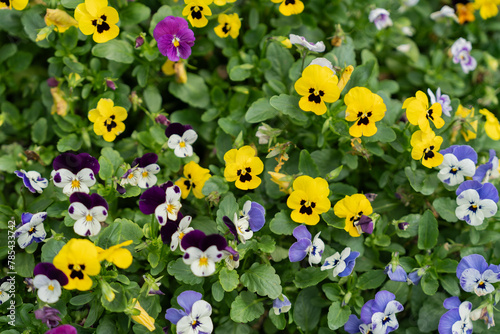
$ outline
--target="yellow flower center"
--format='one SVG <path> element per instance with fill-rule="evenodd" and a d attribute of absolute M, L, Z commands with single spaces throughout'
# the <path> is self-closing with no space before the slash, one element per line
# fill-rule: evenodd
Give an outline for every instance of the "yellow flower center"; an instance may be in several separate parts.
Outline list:
<path fill-rule="evenodd" d="M 71 184 L 71 187 L 74 188 L 80 188 L 80 181 L 78 180 L 73 180 Z"/>
<path fill-rule="evenodd" d="M 89 213 L 86 217 L 86 221 L 88 221 L 88 222 L 93 220 L 93 218 Z"/>
<path fill-rule="evenodd" d="M 179 233 L 179 238 L 178 236 L 179 240 L 183 240 L 181 239 L 183 238 L 185 234 L 182 232 Z"/>
<path fill-rule="evenodd" d="M 179 144 L 180 147 L 182 148 L 186 147 L 186 145 L 184 141 L 181 141 Z"/>
<path fill-rule="evenodd" d="M 200 266 L 208 266 L 208 258 L 205 256 L 204 256 L 200 258 L 199 263 Z"/>
<path fill-rule="evenodd" d="M 48 286 L 48 289 L 51 291 L 55 290 L 54 289 L 54 287 L 52 284 Z"/>
<path fill-rule="evenodd" d="M 191 326 L 192 324 L 193 329 L 197 324 L 197 320 L 193 320 Z"/>
<path fill-rule="evenodd" d="M 132 174 L 131 172 L 128 176 L 128 179 L 132 179 L 134 176 L 133 172 Z"/>
<path fill-rule="evenodd" d="M 142 177 L 145 178 L 148 176 L 148 172 L 146 171 L 145 170 L 142 174 Z"/>
<path fill-rule="evenodd" d="M 176 46 L 176 48 L 179 47 L 180 43 L 179 44 L 179 39 L 176 37 L 175 37 L 172 42 L 175 48 Z"/>
<path fill-rule="evenodd" d="M 166 209 L 169 213 L 173 214 L 173 212 L 175 208 L 175 206 L 171 204 L 168 204 Z"/>
<path fill-rule="evenodd" d="M 30 234 L 32 234 L 34 232 L 35 228 L 33 227 L 27 232 Z"/>

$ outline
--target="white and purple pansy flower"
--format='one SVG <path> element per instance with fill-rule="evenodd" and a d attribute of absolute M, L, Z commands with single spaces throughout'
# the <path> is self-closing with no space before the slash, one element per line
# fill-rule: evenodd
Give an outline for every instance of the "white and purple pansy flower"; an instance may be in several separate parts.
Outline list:
<path fill-rule="evenodd" d="M 225 258 L 226 266 L 231 270 L 232 270 L 239 267 L 239 254 L 235 249 L 228 245 L 223 251 Z"/>
<path fill-rule="evenodd" d="M 187 234 L 182 238 L 181 245 L 185 250 L 183 258 L 184 263 L 190 266 L 194 275 L 201 277 L 209 276 L 213 274 L 216 268 L 215 264 L 224 258 L 227 242 L 223 236 L 217 234 L 207 235 L 199 230 L 193 230 Z"/>
<path fill-rule="evenodd" d="M 469 301 L 461 302 L 458 297 L 449 297 L 443 302 L 443 306 L 448 310 L 440 319 L 438 327 L 439 334 L 471 334 L 473 330 L 473 326 L 472 321 L 470 317 L 471 313 L 472 305 Z"/>
<path fill-rule="evenodd" d="M 202 294 L 191 290 L 187 290 L 179 294 L 177 298 L 177 302 L 183 309 L 183 310 L 172 308 L 167 309 L 165 317 L 167 320 L 176 325 L 176 332 L 184 334 L 210 334 L 213 330 L 213 324 L 210 316 L 212 312 L 212 308 L 210 304 L 202 299 Z"/>
<path fill-rule="evenodd" d="M 344 328 L 345 331 L 351 334 L 355 334 L 359 333 L 366 334 L 371 334 L 372 332 L 372 327 L 371 320 L 369 323 L 365 323 L 355 315 L 351 314 L 349 317 L 348 321 L 345 323 Z"/>
<path fill-rule="evenodd" d="M 289 37 L 290 43 L 293 45 L 299 45 L 305 48 L 310 51 L 317 52 L 321 52 L 325 51 L 325 45 L 323 41 L 320 41 L 316 43 L 312 43 L 307 41 L 305 37 L 293 34 L 290 34 Z"/>
<path fill-rule="evenodd" d="M 404 308 L 402 304 L 395 300 L 395 295 L 389 291 L 381 290 L 375 295 L 375 299 L 370 300 L 363 305 L 361 312 L 361 319 L 364 324 L 372 324 L 372 334 L 386 334 L 395 330 L 400 326 L 396 317 L 396 313 L 402 312 Z"/>
<path fill-rule="evenodd" d="M 476 172 L 477 154 L 471 146 L 465 145 L 453 145 L 446 149 L 439 152 L 444 156 L 443 161 L 439 167 L 440 170 L 437 177 L 443 182 L 451 186 L 454 186 L 464 182 L 466 177 L 472 177 Z"/>
<path fill-rule="evenodd" d="M 390 13 L 385 9 L 381 8 L 377 8 L 372 10 L 371 10 L 369 14 L 369 21 L 373 23 L 377 29 L 377 30 L 381 30 L 385 28 L 393 25 L 393 23 L 390 17 Z"/>
<path fill-rule="evenodd" d="M 273 300 L 273 309 L 275 314 L 278 315 L 282 313 L 285 313 L 289 311 L 291 307 L 291 303 L 287 297 L 283 294 L 280 297 Z"/>
<path fill-rule="evenodd" d="M 498 208 L 496 203 L 498 202 L 499 198 L 497 189 L 493 184 L 489 183 L 482 184 L 477 181 L 470 180 L 462 183 L 456 191 L 457 197 L 456 201 L 458 206 L 455 211 L 457 218 L 461 220 L 465 220 L 469 225 L 476 226 L 481 225 L 485 218 L 493 217 L 496 213 Z"/>
<path fill-rule="evenodd" d="M 100 167 L 98 160 L 86 153 L 81 153 L 76 155 L 71 153 L 63 153 L 55 158 L 53 162 L 53 167 L 54 169 L 51 174 L 55 186 L 63 189 L 63 193 L 69 196 L 75 192 L 80 192 L 89 193 L 89 188 L 96 183 L 95 175 L 98 174 Z"/>
<path fill-rule="evenodd" d="M 256 202 L 246 201 L 240 214 L 236 213 L 234 215 L 234 222 L 229 217 L 225 216 L 223 218 L 224 222 L 231 232 L 235 237 L 237 241 L 240 240 L 243 244 L 253 236 L 253 232 L 259 231 L 263 227 L 265 223 L 265 210 L 263 206 Z"/>
<path fill-rule="evenodd" d="M 132 174 L 137 178 L 137 185 L 141 188 L 146 189 L 151 187 L 156 184 L 157 180 L 156 174 L 160 172 L 160 166 L 156 163 L 158 160 L 157 154 L 153 153 L 147 153 L 140 158 L 136 158 L 132 163 L 133 168 L 135 168 L 135 173 Z"/>
<path fill-rule="evenodd" d="M 42 177 L 40 173 L 36 171 L 30 171 L 26 172 L 26 171 L 21 169 L 20 171 L 16 170 L 15 173 L 18 177 L 22 178 L 25 186 L 30 192 L 35 193 L 42 193 L 44 188 L 48 187 L 48 180 Z"/>
<path fill-rule="evenodd" d="M 171 251 L 175 251 L 179 245 L 181 251 L 185 251 L 181 244 L 183 237 L 190 232 L 194 230 L 190 225 L 192 220 L 192 216 L 184 216 L 180 212 L 176 221 L 168 221 L 166 225 L 162 226 L 160 232 L 163 242 L 166 244 L 170 243 L 170 247 Z"/>
<path fill-rule="evenodd" d="M 442 109 L 442 113 L 449 117 L 451 116 L 450 112 L 452 109 L 450 96 L 443 94 L 442 95 L 440 87 L 438 87 L 435 96 L 430 87 L 427 91 L 431 101 L 429 105 L 433 105 L 434 103 L 438 103 L 441 105 Z"/>
<path fill-rule="evenodd" d="M 456 14 L 455 15 L 455 10 L 451 7 L 447 5 L 445 5 L 438 11 L 434 12 L 430 14 L 430 18 L 435 21 L 439 21 L 439 20 L 447 18 L 451 18 L 455 21 L 458 22 L 458 18 Z"/>
<path fill-rule="evenodd" d="M 293 235 L 298 241 L 291 245 L 289 252 L 289 258 L 290 262 L 297 262 L 302 260 L 308 255 L 308 260 L 310 265 L 320 263 L 325 246 L 324 242 L 319 238 L 320 232 L 317 233 L 313 240 L 311 234 L 305 225 L 300 225 L 293 230 Z"/>
<path fill-rule="evenodd" d="M 475 58 L 470 55 L 470 51 L 472 50 L 471 42 L 468 41 L 461 37 L 456 41 L 454 43 L 451 47 L 451 52 L 453 56 L 453 61 L 455 64 L 460 63 L 461 66 L 464 73 L 468 74 L 467 73 L 473 70 L 477 67 L 477 62 Z"/>
<path fill-rule="evenodd" d="M 160 225 L 164 226 L 168 220 L 175 221 L 177 218 L 179 211 L 182 206 L 180 202 L 181 194 L 181 189 L 170 181 L 169 181 L 159 186 L 154 186 L 144 191 L 139 200 L 139 207 L 142 213 L 148 215 L 154 213 Z"/>
<path fill-rule="evenodd" d="M 104 222 L 108 216 L 108 204 L 103 197 L 95 193 L 90 195 L 79 192 L 75 192 L 70 197 L 70 205 L 68 209 L 69 216 L 76 221 L 73 227 L 76 234 L 83 236 L 95 236 L 101 231 L 101 222 Z"/>
<path fill-rule="evenodd" d="M 11 295 L 10 291 L 12 286 L 13 285 L 9 279 L 9 277 L 5 277 L 0 280 L 0 305 L 1 305 L 10 299 L 14 294 Z"/>
<path fill-rule="evenodd" d="M 408 277 L 406 272 L 402 266 L 398 264 L 398 265 L 394 267 L 391 263 L 386 266 L 384 271 L 388 276 L 390 280 L 394 281 L 403 282 L 407 282 Z"/>
<path fill-rule="evenodd" d="M 325 261 L 321 267 L 322 271 L 326 270 L 333 269 L 333 277 L 339 276 L 340 277 L 344 277 L 349 276 L 352 272 L 354 268 L 356 259 L 361 253 L 354 251 L 352 253 L 350 247 L 346 247 L 341 253 L 337 252 L 331 256 L 326 258 Z"/>
<path fill-rule="evenodd" d="M 68 278 L 62 271 L 58 269 L 51 263 L 43 262 L 36 265 L 34 269 L 34 277 L 33 281 L 34 287 L 38 289 L 37 295 L 42 301 L 50 304 L 58 301 L 60 296 L 62 292 L 62 286 L 68 284 Z"/>
<path fill-rule="evenodd" d="M 479 182 L 488 182 L 489 179 L 494 179 L 500 177 L 499 170 L 499 160 L 496 156 L 496 151 L 490 148 L 489 153 L 489 159 L 487 163 L 479 166 L 476 171 L 472 179 Z"/>
<path fill-rule="evenodd" d="M 21 219 L 22 224 L 16 229 L 14 236 L 18 238 L 18 242 L 19 246 L 23 249 L 30 245 L 33 241 L 38 243 L 44 240 L 46 236 L 46 234 L 43 223 L 47 216 L 47 212 L 40 212 L 35 214 L 27 213 L 23 213 Z"/>
<path fill-rule="evenodd" d="M 183 125 L 179 123 L 171 123 L 165 131 L 165 134 L 168 139 L 168 147 L 174 150 L 174 154 L 178 157 L 184 158 L 193 155 L 193 151 L 192 144 L 197 140 L 198 136 L 196 132 L 192 128 L 190 125 Z"/>
<path fill-rule="evenodd" d="M 484 257 L 478 254 L 472 254 L 463 258 L 458 265 L 457 268 L 456 274 L 460 281 L 460 284 L 463 290 L 467 292 L 474 292 L 476 295 L 481 296 L 491 293 L 495 290 L 492 284 L 500 281 L 500 271 L 497 265 L 488 265 Z"/>

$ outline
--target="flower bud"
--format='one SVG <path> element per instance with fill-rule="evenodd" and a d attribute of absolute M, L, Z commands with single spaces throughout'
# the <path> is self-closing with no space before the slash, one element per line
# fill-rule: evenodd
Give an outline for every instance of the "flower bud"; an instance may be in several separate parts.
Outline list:
<path fill-rule="evenodd" d="M 142 36 L 138 36 L 135 41 L 135 48 L 137 48 L 141 47 L 144 43 L 144 38 Z"/>

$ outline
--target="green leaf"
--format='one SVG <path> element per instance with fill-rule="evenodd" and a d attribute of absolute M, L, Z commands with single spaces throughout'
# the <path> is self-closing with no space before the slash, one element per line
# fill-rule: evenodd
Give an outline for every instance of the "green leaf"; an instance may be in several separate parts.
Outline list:
<path fill-rule="evenodd" d="M 322 289 L 326 296 L 330 301 L 338 301 L 342 300 L 342 291 L 340 287 L 337 283 L 327 283 L 322 285 Z"/>
<path fill-rule="evenodd" d="M 206 181 L 202 189 L 202 194 L 206 196 L 207 196 L 212 192 L 216 191 L 219 195 L 223 195 L 229 191 L 229 186 L 225 179 L 223 177 L 217 176 L 212 176 L 211 178 Z"/>
<path fill-rule="evenodd" d="M 15 170 L 17 170 L 16 160 L 9 156 L 3 156 L 1 157 L 0 158 L 0 170 L 10 173 L 14 173 Z"/>
<path fill-rule="evenodd" d="M 254 66 L 255 65 L 249 64 L 244 64 L 242 65 L 237 65 L 232 67 L 229 71 L 229 78 L 233 81 L 243 81 L 248 78 L 252 75 L 252 70 Z"/>
<path fill-rule="evenodd" d="M 64 152 L 74 150 L 72 151 L 77 151 L 81 148 L 82 144 L 82 138 L 73 133 L 61 138 L 57 143 L 57 150 L 60 152 Z"/>
<path fill-rule="evenodd" d="M 187 73 L 187 82 L 183 84 L 172 81 L 169 86 L 169 91 L 170 93 L 184 102 L 194 107 L 201 108 L 207 108 L 210 102 L 210 97 L 208 88 L 203 78 L 195 74 Z"/>
<path fill-rule="evenodd" d="M 338 229 L 344 229 L 345 225 L 345 218 L 341 218 L 337 217 L 334 213 L 334 210 L 329 210 L 321 215 L 322 217 L 325 221 L 327 225 L 334 227 Z"/>
<path fill-rule="evenodd" d="M 320 318 L 321 313 L 321 309 L 318 305 L 312 301 L 319 298 L 319 290 L 315 287 L 310 287 L 303 290 L 299 293 L 293 306 L 293 318 L 296 324 L 305 331 L 311 331 L 316 328 Z"/>
<path fill-rule="evenodd" d="M 232 193 L 228 193 L 222 200 L 219 205 L 219 209 L 217 211 L 217 223 L 218 229 L 222 232 L 227 231 L 227 228 L 223 221 L 223 217 L 226 216 L 233 220 L 234 215 L 239 209 L 238 205 L 234 196 Z"/>
<path fill-rule="evenodd" d="M 362 290 L 374 289 L 379 287 L 386 280 L 387 276 L 383 270 L 373 270 L 367 272 L 363 274 L 358 278 L 356 287 Z"/>
<path fill-rule="evenodd" d="M 0 49 L 0 64 L 7 59 L 15 55 L 17 51 L 17 45 L 12 43 L 11 43 L 3 45 Z"/>
<path fill-rule="evenodd" d="M 375 60 L 369 60 L 364 64 L 360 66 L 355 67 L 350 79 L 344 88 L 343 92 L 348 92 L 352 88 L 358 86 L 365 87 L 373 72 L 375 67 Z"/>
<path fill-rule="evenodd" d="M 239 282 L 239 277 L 238 273 L 234 270 L 230 270 L 226 267 L 225 267 L 220 271 L 219 276 L 219 280 L 220 284 L 222 287 L 226 292 L 230 292 L 234 290 L 238 286 Z"/>
<path fill-rule="evenodd" d="M 128 219 L 124 219 L 118 218 L 111 224 L 100 232 L 99 236 L 96 242 L 96 245 L 102 248 L 106 249 L 128 240 L 133 240 L 135 244 L 139 243 L 143 235 L 142 229 L 136 224 Z"/>
<path fill-rule="evenodd" d="M 265 235 L 260 238 L 258 243 L 258 247 L 262 252 L 267 253 L 273 253 L 276 247 L 276 241 L 272 237 L 268 235 Z"/>
<path fill-rule="evenodd" d="M 272 107 L 269 102 L 269 98 L 261 98 L 252 103 L 252 104 L 248 110 L 245 115 L 245 120 L 249 123 L 258 123 L 274 117 L 278 115 L 277 110 Z"/>
<path fill-rule="evenodd" d="M 113 168 L 111 161 L 107 158 L 103 156 L 100 156 L 98 160 L 100 167 L 99 172 L 99 176 L 102 180 L 106 181 L 111 179 L 114 173 Z"/>
<path fill-rule="evenodd" d="M 280 235 L 292 235 L 293 231 L 298 225 L 297 223 L 293 222 L 288 214 L 283 211 L 279 211 L 271 221 L 270 224 L 270 230 L 274 233 Z"/>
<path fill-rule="evenodd" d="M 440 283 L 444 290 L 445 289 L 450 295 L 455 296 L 459 296 L 461 291 L 460 288 L 456 275 L 441 275 L 439 278 Z"/>
<path fill-rule="evenodd" d="M 114 282 L 110 284 L 112 289 L 114 290 L 115 298 L 111 301 L 107 300 L 104 294 L 101 295 L 101 303 L 103 307 L 107 310 L 111 312 L 123 312 L 127 307 L 128 301 L 126 297 L 123 285 L 118 283 Z"/>
<path fill-rule="evenodd" d="M 78 295 L 71 298 L 69 302 L 72 305 L 78 306 L 88 304 L 93 299 L 95 295 L 92 293 L 85 293 L 87 294 Z"/>
<path fill-rule="evenodd" d="M 282 292 L 281 282 L 280 278 L 276 273 L 274 268 L 270 265 L 254 263 L 241 277 L 241 281 L 243 285 L 247 287 L 250 291 L 255 292 L 262 296 L 267 296 L 272 299 L 278 298 L 278 297 Z"/>
<path fill-rule="evenodd" d="M 212 289 L 212 295 L 215 301 L 216 300 L 218 302 L 222 301 L 224 298 L 224 290 L 221 285 L 220 282 L 215 282 L 212 286 L 211 291 Z"/>
<path fill-rule="evenodd" d="M 438 329 L 439 321 L 441 317 L 447 310 L 443 307 L 442 303 L 446 297 L 443 293 L 439 293 L 431 298 L 427 298 L 425 302 L 418 312 L 418 328 L 421 332 L 425 333 L 429 333 Z"/>
<path fill-rule="evenodd" d="M 458 261 L 451 259 L 447 258 L 447 259 L 440 260 L 442 259 L 437 259 L 436 270 L 439 273 L 455 273 L 458 265 Z"/>
<path fill-rule="evenodd" d="M 54 257 L 58 254 L 61 249 L 65 244 L 64 242 L 59 240 L 54 239 L 50 239 L 45 242 L 41 248 L 41 262 L 52 262 Z"/>
<path fill-rule="evenodd" d="M 279 96 L 274 96 L 270 99 L 270 103 L 272 107 L 281 112 L 285 115 L 289 117 L 298 122 L 307 122 L 308 118 L 304 111 L 301 110 L 298 105 L 300 98 L 296 96 L 292 96 L 284 94 L 280 94 Z"/>
<path fill-rule="evenodd" d="M 199 284 L 203 282 L 203 278 L 195 276 L 192 272 L 189 266 L 184 263 L 182 258 L 179 258 L 176 260 L 168 263 L 167 270 L 169 274 L 175 277 L 175 279 L 184 283 L 191 285 Z"/>
<path fill-rule="evenodd" d="M 344 325 L 348 320 L 352 310 L 347 306 L 342 308 L 340 302 L 333 302 L 329 308 L 328 315 L 328 325 L 331 330 L 336 330 L 344 326 Z"/>
<path fill-rule="evenodd" d="M 277 80 L 285 83 L 287 80 L 289 71 L 294 62 L 294 59 L 289 50 L 285 48 L 281 45 L 277 43 L 270 43 L 266 51 L 266 57 L 271 63 L 271 68 L 264 72 L 265 77 L 268 82 L 272 80 Z"/>
<path fill-rule="evenodd" d="M 125 41 L 121 40 L 114 39 L 104 43 L 96 44 L 92 49 L 92 55 L 96 57 L 103 58 L 125 64 L 129 64 L 133 63 L 134 59 L 133 52 L 133 48 L 131 44 Z"/>
<path fill-rule="evenodd" d="M 319 170 L 317 166 L 311 156 L 307 150 L 303 150 L 300 152 L 299 165 L 298 167 L 300 172 L 313 178 L 319 176 Z"/>
<path fill-rule="evenodd" d="M 256 295 L 248 291 L 242 291 L 235 299 L 231 305 L 230 317 L 234 322 L 241 323 L 245 323 L 249 322 L 258 318 L 263 314 L 265 310 L 262 302 L 257 299 Z"/>
<path fill-rule="evenodd" d="M 44 118 L 39 118 L 33 125 L 32 127 L 31 136 L 34 142 L 40 144 L 41 144 L 46 140 L 47 132 L 47 120 Z"/>
<path fill-rule="evenodd" d="M 279 330 L 283 330 L 286 326 L 286 321 L 285 314 L 283 313 L 278 314 L 280 315 L 276 315 L 274 311 L 270 311 L 269 314 L 269 318 L 275 327 Z"/>
<path fill-rule="evenodd" d="M 434 216 L 430 210 L 426 210 L 421 219 L 419 223 L 418 234 L 418 248 L 424 250 L 424 249 L 428 250 L 433 248 L 436 245 L 439 234 L 438 223 Z"/>
<path fill-rule="evenodd" d="M 146 20 L 150 17 L 151 11 L 149 7 L 141 3 L 135 2 L 131 2 L 124 8 L 120 9 L 120 21 L 123 26 L 128 25 L 135 25 L 140 23 Z"/>
<path fill-rule="evenodd" d="M 162 101 L 162 97 L 157 87 L 152 85 L 150 85 L 145 89 L 144 94 L 144 98 L 147 106 L 150 112 L 155 113 L 156 113 L 161 110 Z"/>
<path fill-rule="evenodd" d="M 455 210 L 457 206 L 456 201 L 450 198 L 446 197 L 438 197 L 440 198 L 436 198 L 433 202 L 432 205 L 439 214 L 441 218 L 449 222 L 456 222 L 459 220 L 458 219 L 455 213 Z"/>
<path fill-rule="evenodd" d="M 388 143 L 392 142 L 396 140 L 397 136 L 394 130 L 383 122 L 379 122 L 377 123 L 376 124 L 377 130 L 376 134 L 370 137 L 364 137 L 364 139 L 368 142 L 379 142 Z"/>
<path fill-rule="evenodd" d="M 409 166 L 405 168 L 405 173 L 411 185 L 414 190 L 423 194 L 427 196 L 433 194 L 435 190 L 439 183 L 436 173 L 432 173 L 428 175 L 422 170 L 417 170 L 413 171 Z"/>
<path fill-rule="evenodd" d="M 297 287 L 302 289 L 308 287 L 317 285 L 321 282 L 328 277 L 328 271 L 321 271 L 320 267 L 307 267 L 309 268 L 302 269 L 295 274 L 294 282 Z"/>
<path fill-rule="evenodd" d="M 61 4 L 66 8 L 74 9 L 75 8 L 83 1 L 80 0 L 61 0 Z"/>
<path fill-rule="evenodd" d="M 424 293 L 431 296 L 435 294 L 437 291 L 439 287 L 439 283 L 437 279 L 432 276 L 428 271 L 422 278 L 420 282 L 422 289 Z"/>
<path fill-rule="evenodd" d="M 15 262 L 16 266 L 15 268 L 18 275 L 22 277 L 31 277 L 33 276 L 33 272 L 35 265 L 35 260 L 33 254 L 23 253 L 17 253 L 16 255 Z"/>

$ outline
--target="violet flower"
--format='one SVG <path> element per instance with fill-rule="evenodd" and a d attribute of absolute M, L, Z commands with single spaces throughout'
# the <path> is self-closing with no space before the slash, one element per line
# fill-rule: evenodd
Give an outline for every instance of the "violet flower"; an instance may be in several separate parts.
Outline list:
<path fill-rule="evenodd" d="M 489 159 L 487 163 L 479 166 L 476 170 L 474 175 L 473 180 L 480 182 L 487 182 L 490 178 L 493 179 L 499 177 L 499 160 L 496 156 L 496 151 L 490 148 L 489 153 Z"/>
<path fill-rule="evenodd" d="M 440 170 L 437 177 L 443 182 L 451 186 L 455 186 L 464 182 L 466 177 L 473 177 L 476 171 L 477 154 L 471 146 L 465 145 L 453 145 L 446 149 L 439 152 L 444 156 L 443 161 L 439 167 Z"/>
<path fill-rule="evenodd" d="M 368 323 L 364 323 L 363 321 L 353 314 L 352 313 L 349 317 L 348 321 L 345 323 L 344 328 L 345 331 L 351 334 L 363 333 L 364 334 L 372 333 L 372 328 L 371 319 Z"/>
<path fill-rule="evenodd" d="M 142 46 L 144 43 L 145 42 L 143 36 L 142 37 L 141 35 L 137 37 L 135 41 L 135 47 L 136 49 Z"/>
<path fill-rule="evenodd" d="M 352 272 L 354 268 L 356 259 L 361 253 L 354 251 L 352 253 L 350 247 L 346 247 L 341 253 L 337 252 L 333 255 L 326 258 L 324 263 L 321 268 L 322 271 L 326 270 L 333 269 L 333 277 L 339 276 L 340 277 L 344 277 L 349 276 Z"/>
<path fill-rule="evenodd" d="M 359 233 L 363 232 L 365 233 L 372 234 L 374 226 L 373 221 L 369 216 L 363 215 L 359 218 L 359 220 L 353 222 L 353 225 L 357 228 L 358 232 Z"/>
<path fill-rule="evenodd" d="M 471 43 L 463 38 L 459 38 L 451 47 L 451 52 L 453 56 L 453 61 L 455 64 L 460 63 L 461 66 L 464 73 L 468 74 L 467 73 L 473 70 L 477 67 L 477 61 L 469 54 L 472 49 Z"/>
<path fill-rule="evenodd" d="M 442 113 L 446 115 L 447 116 L 451 116 L 450 111 L 452 110 L 451 101 L 449 96 L 445 94 L 441 94 L 441 90 L 438 86 L 435 96 L 434 94 L 431 90 L 430 87 L 427 91 L 431 101 L 429 105 L 433 105 L 435 102 L 440 103 L 440 104 L 442 108 Z"/>
<path fill-rule="evenodd" d="M 62 271 L 58 269 L 51 263 L 43 262 L 36 265 L 34 269 L 34 277 L 33 284 L 38 290 L 37 294 L 40 299 L 44 302 L 49 303 L 54 303 L 58 301 L 61 295 L 62 291 L 62 286 L 68 284 L 68 277 Z"/>
<path fill-rule="evenodd" d="M 228 245 L 222 252 L 224 253 L 226 265 L 230 270 L 232 270 L 239 267 L 239 254 L 235 249 Z"/>
<path fill-rule="evenodd" d="M 290 262 L 296 262 L 300 261 L 309 255 L 308 260 L 310 265 L 320 263 L 325 246 L 324 242 L 319 238 L 320 232 L 317 233 L 313 240 L 311 234 L 305 225 L 300 225 L 293 230 L 293 234 L 297 241 L 290 247 L 289 252 L 289 258 Z"/>
<path fill-rule="evenodd" d="M 393 271 L 393 267 L 391 263 L 386 266 L 384 271 L 388 276 L 390 280 L 400 282 L 407 282 L 407 275 L 405 271 L 401 265 L 397 265 L 395 269 Z"/>
<path fill-rule="evenodd" d="M 139 207 L 142 213 L 148 215 L 154 213 L 160 225 L 162 226 L 166 224 L 168 220 L 177 221 L 177 216 L 182 205 L 180 203 L 181 191 L 179 187 L 175 185 L 170 181 L 167 182 L 159 186 L 154 186 L 146 190 L 141 196 L 139 200 Z"/>
<path fill-rule="evenodd" d="M 26 172 L 26 171 L 21 169 L 20 171 L 16 170 L 15 173 L 17 176 L 23 179 L 23 182 L 26 187 L 30 192 L 34 193 L 39 192 L 37 193 L 42 193 L 44 188 L 48 187 L 48 181 L 47 179 L 42 177 L 40 173 L 36 171 L 30 171 Z"/>
<path fill-rule="evenodd" d="M 281 295 L 283 299 L 282 301 L 280 298 L 273 299 L 273 309 L 275 314 L 278 315 L 282 313 L 285 313 L 289 311 L 291 307 L 291 303 L 287 297 L 283 294 Z"/>
<path fill-rule="evenodd" d="M 371 11 L 369 15 L 369 21 L 373 23 L 377 29 L 377 30 L 381 30 L 385 28 L 393 25 L 389 12 L 385 9 L 381 8 L 376 8 Z"/>
<path fill-rule="evenodd" d="M 165 317 L 167 320 L 176 325 L 177 329 L 177 333 L 192 334 L 208 334 L 213 332 L 213 324 L 210 316 L 212 312 L 212 308 L 210 304 L 202 299 L 202 294 L 191 290 L 187 290 L 179 294 L 177 301 L 179 305 L 184 309 L 182 310 L 171 308 L 167 309 Z"/>
<path fill-rule="evenodd" d="M 495 215 L 498 209 L 497 204 L 499 197 L 497 189 L 493 184 L 489 183 L 482 184 L 476 181 L 470 180 L 462 183 L 456 191 L 457 197 L 456 201 L 458 206 L 455 211 L 457 218 L 461 220 L 465 220 L 468 225 L 477 226 L 482 224 L 484 219 Z"/>
<path fill-rule="evenodd" d="M 460 284 L 463 290 L 467 292 L 474 292 L 476 295 L 481 296 L 488 294 L 494 291 L 493 283 L 500 281 L 500 271 L 497 265 L 488 265 L 483 256 L 477 254 L 473 254 L 463 258 L 458 264 L 456 274 L 460 281 Z"/>
<path fill-rule="evenodd" d="M 104 222 L 108 216 L 108 204 L 103 197 L 95 193 L 90 195 L 79 192 L 75 192 L 70 197 L 70 205 L 68 209 L 69 216 L 76 221 L 73 227 L 76 234 L 83 236 L 95 236 L 101 231 L 101 222 Z"/>
<path fill-rule="evenodd" d="M 153 32 L 154 37 L 157 42 L 160 52 L 170 60 L 174 62 L 178 61 L 180 58 L 187 59 L 191 54 L 191 48 L 194 44 L 195 39 L 193 31 L 188 27 L 188 23 L 184 18 L 180 17 L 168 16 L 157 24 Z"/>
<path fill-rule="evenodd" d="M 18 242 L 19 246 L 23 249 L 30 245 L 33 241 L 38 243 L 44 240 L 46 236 L 46 234 L 43 223 L 47 216 L 47 212 L 40 212 L 35 214 L 27 213 L 23 213 L 21 217 L 21 223 L 18 227 L 14 234 L 14 238 L 18 238 Z"/>
<path fill-rule="evenodd" d="M 66 324 L 52 329 L 44 333 L 47 334 L 78 334 L 76 328 L 68 324 Z"/>
<path fill-rule="evenodd" d="M 62 319 L 58 316 L 60 313 L 60 311 L 54 308 L 49 307 L 45 305 L 42 309 L 38 309 L 34 311 L 35 317 L 40 320 L 49 327 L 49 329 L 53 328 L 59 325 L 60 320 Z"/>
<path fill-rule="evenodd" d="M 414 284 L 412 285 L 418 285 L 423 275 L 425 274 L 425 270 L 418 269 L 408 274 L 408 278 L 407 281 L 408 285 Z"/>
<path fill-rule="evenodd" d="M 260 230 L 264 226 L 265 222 L 265 210 L 262 205 L 256 202 L 246 201 L 240 214 L 234 213 L 234 222 L 226 216 L 223 217 L 223 221 L 237 240 L 239 239 L 243 244 L 253 236 L 253 232 Z"/>
<path fill-rule="evenodd" d="M 55 186 L 63 189 L 63 193 L 69 196 L 74 192 L 80 192 L 89 193 L 89 188 L 96 183 L 95 175 L 98 174 L 100 167 L 98 160 L 86 153 L 75 154 L 69 153 L 63 153 L 55 158 L 53 162 L 53 167 L 54 169 L 51 174 Z"/>
<path fill-rule="evenodd" d="M 318 41 L 320 42 L 314 43 L 308 42 L 305 38 L 305 37 L 293 34 L 290 34 L 289 37 L 290 42 L 294 45 L 296 44 L 300 45 L 304 47 L 310 51 L 317 52 L 321 52 L 325 51 L 325 45 L 323 41 Z"/>
<path fill-rule="evenodd" d="M 185 250 L 183 258 L 184 263 L 190 266 L 194 275 L 201 277 L 210 276 L 216 271 L 215 263 L 221 261 L 224 255 L 223 250 L 225 250 L 227 246 L 227 242 L 223 236 L 216 234 L 206 236 L 202 231 L 194 230 L 187 234 L 182 238 L 181 245 Z"/>
<path fill-rule="evenodd" d="M 450 311 L 447 311 L 440 319 L 438 327 L 439 334 L 453 334 L 457 333 L 464 334 L 472 334 L 473 326 L 470 316 L 472 307 L 471 303 L 467 301 L 461 303 L 458 297 L 449 297 L 443 302 L 443 306 Z"/>
<path fill-rule="evenodd" d="M 57 87 L 59 83 L 57 79 L 55 77 L 52 77 L 48 78 L 46 82 L 47 82 L 47 85 L 51 88 Z"/>
<path fill-rule="evenodd" d="M 364 304 L 361 310 L 361 321 L 365 324 L 372 324 L 372 334 L 386 334 L 397 329 L 400 326 L 396 317 L 396 313 L 402 312 L 404 308 L 402 304 L 395 300 L 395 295 L 389 291 L 381 290 L 375 295 L 375 299 L 370 300 Z"/>

